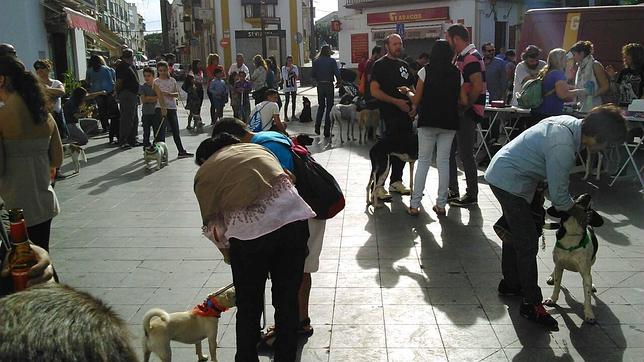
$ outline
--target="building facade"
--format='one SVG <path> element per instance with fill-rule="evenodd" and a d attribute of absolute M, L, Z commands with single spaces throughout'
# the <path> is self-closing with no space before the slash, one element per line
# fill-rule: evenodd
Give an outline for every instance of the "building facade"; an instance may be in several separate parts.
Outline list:
<path fill-rule="evenodd" d="M 370 49 L 376 45 L 382 45 L 387 35 L 394 33 L 402 33 L 404 40 L 404 54 L 414 58 L 423 52 L 430 52 L 435 41 L 444 37 L 444 33 L 448 26 L 454 23 L 462 23 L 469 29 L 473 44 L 478 46 L 487 42 L 494 42 L 497 48 L 513 48 L 517 45 L 524 7 L 520 2 L 512 1 L 442 0 L 407 0 L 403 3 L 392 3 L 388 1 L 374 0 L 338 0 L 338 18 L 342 25 L 339 34 L 340 60 L 356 67 L 362 56 L 370 54 Z"/>

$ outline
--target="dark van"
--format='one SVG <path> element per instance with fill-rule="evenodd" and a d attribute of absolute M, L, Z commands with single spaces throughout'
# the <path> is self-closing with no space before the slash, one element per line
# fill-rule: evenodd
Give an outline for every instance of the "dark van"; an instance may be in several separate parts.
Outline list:
<path fill-rule="evenodd" d="M 621 69 L 623 65 L 621 54 L 621 47 L 628 43 L 637 43 L 644 44 L 644 5 L 633 5 L 631 6 L 602 6 L 571 8 L 535 9 L 526 12 L 521 31 L 520 50 L 525 49 L 526 45 L 533 44 L 544 50 L 543 56 L 545 60 L 549 51 L 555 48 L 561 48 L 568 50 L 576 42 L 580 40 L 590 40 L 594 45 L 594 57 L 604 65 L 612 65 L 617 69 Z"/>

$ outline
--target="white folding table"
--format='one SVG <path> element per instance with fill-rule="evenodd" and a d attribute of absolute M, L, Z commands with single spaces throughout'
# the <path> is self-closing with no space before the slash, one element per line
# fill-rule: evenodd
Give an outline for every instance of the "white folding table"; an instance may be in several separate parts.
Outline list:
<path fill-rule="evenodd" d="M 642 171 L 644 167 L 639 167 L 636 162 L 634 156 L 635 154 L 643 144 L 644 136 L 640 136 L 638 142 L 634 144 L 629 144 L 625 142 L 623 145 L 625 149 L 627 154 L 627 158 L 622 165 L 617 173 L 613 178 L 609 185 L 611 188 L 616 181 L 629 164 L 632 166 L 640 182 L 641 190 L 644 190 L 644 180 L 642 176 Z M 625 118 L 630 124 L 640 128 L 644 131 L 644 117 L 626 116 Z"/>
<path fill-rule="evenodd" d="M 516 107 L 507 107 L 499 108 L 487 106 L 485 108 L 485 112 L 494 114 L 488 128 L 484 130 L 478 122 L 477 125 L 477 132 L 481 139 L 481 142 L 478 147 L 475 155 L 475 159 L 483 147 L 484 147 L 487 154 L 491 160 L 492 156 L 487 144 L 485 141 L 491 131 L 495 125 L 501 114 L 507 115 L 507 117 L 501 117 L 500 122 L 503 122 L 503 129 L 505 136 L 504 144 L 509 142 L 511 135 L 520 119 L 530 114 L 530 110 Z M 510 121 L 510 127 L 506 127 L 504 122 Z"/>

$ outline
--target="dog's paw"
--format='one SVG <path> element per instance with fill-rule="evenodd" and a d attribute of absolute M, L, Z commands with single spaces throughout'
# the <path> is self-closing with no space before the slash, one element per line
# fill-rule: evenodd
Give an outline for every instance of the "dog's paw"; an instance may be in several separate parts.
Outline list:
<path fill-rule="evenodd" d="M 550 275 L 546 282 L 549 285 L 554 285 L 554 278 L 551 276 Z"/>
<path fill-rule="evenodd" d="M 557 305 L 556 301 L 551 298 L 548 298 L 543 301 L 544 306 L 545 305 L 551 307 L 553 307 Z"/>

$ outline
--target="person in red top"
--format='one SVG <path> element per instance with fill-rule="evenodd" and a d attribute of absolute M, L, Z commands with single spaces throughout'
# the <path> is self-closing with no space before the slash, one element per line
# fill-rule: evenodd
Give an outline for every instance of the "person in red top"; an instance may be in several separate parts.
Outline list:
<path fill-rule="evenodd" d="M 473 149 L 476 123 L 483 117 L 486 98 L 485 67 L 483 58 L 474 45 L 470 43 L 469 32 L 462 24 L 453 24 L 448 29 L 446 35 L 448 41 L 457 55 L 456 64 L 462 75 L 462 89 L 466 94 L 467 104 L 461 106 L 459 110 L 459 129 L 456 134 L 455 142 L 452 146 L 450 158 L 450 182 L 448 199 L 451 206 L 462 207 L 473 206 L 477 204 L 478 190 L 477 168 L 474 158 Z M 456 146 L 463 164 L 467 185 L 466 194 L 459 198 L 456 158 Z"/>
<path fill-rule="evenodd" d="M 209 54 L 207 61 L 208 64 L 205 71 L 206 75 L 206 86 L 207 94 L 211 105 L 210 107 L 211 123 L 212 126 L 217 118 L 217 114 L 216 107 L 213 106 L 217 102 L 213 102 L 213 95 L 210 91 L 210 82 L 216 78 L 215 73 L 216 69 L 221 69 L 224 73 L 224 78 L 227 78 L 226 72 L 224 67 L 219 64 L 220 58 L 218 54 Z"/>

